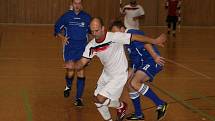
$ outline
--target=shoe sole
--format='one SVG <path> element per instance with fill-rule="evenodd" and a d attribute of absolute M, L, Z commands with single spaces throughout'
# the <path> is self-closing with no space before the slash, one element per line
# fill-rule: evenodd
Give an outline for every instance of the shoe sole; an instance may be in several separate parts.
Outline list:
<path fill-rule="evenodd" d="M 143 119 L 127 119 L 125 120 L 137 121 L 146 121 Z"/>
<path fill-rule="evenodd" d="M 127 119 L 128 117 L 126 119 L 126 120 L 130 120 L 139 121 L 140 120 L 141 121 L 145 121 L 145 119 Z"/>
<path fill-rule="evenodd" d="M 67 89 L 69 90 L 64 90 L 64 97 L 67 98 L 71 95 L 70 94 L 71 89 Z M 65 93 L 66 93 L 66 94 L 65 95 Z"/>
<path fill-rule="evenodd" d="M 74 101 L 74 105 L 79 108 L 81 108 L 85 105 L 77 105 L 76 101 L 75 103 Z"/>
<path fill-rule="evenodd" d="M 78 108 L 83 108 L 83 106 L 80 106 L 74 105 Z"/>

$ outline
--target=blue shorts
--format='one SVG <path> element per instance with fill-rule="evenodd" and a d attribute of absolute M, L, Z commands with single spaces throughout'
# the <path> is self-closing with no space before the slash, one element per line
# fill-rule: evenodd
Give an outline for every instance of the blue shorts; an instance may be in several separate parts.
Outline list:
<path fill-rule="evenodd" d="M 141 63 L 143 64 L 136 69 L 144 72 L 150 77 L 150 80 L 148 81 L 152 82 L 156 74 L 160 72 L 163 68 L 164 67 L 159 65 L 153 60 L 146 60 Z"/>
<path fill-rule="evenodd" d="M 86 44 L 75 45 L 75 46 L 71 44 L 67 44 L 69 45 L 65 45 L 64 48 L 63 53 L 63 57 L 65 62 L 71 61 L 75 61 L 80 60 L 82 56 L 85 49 Z"/>

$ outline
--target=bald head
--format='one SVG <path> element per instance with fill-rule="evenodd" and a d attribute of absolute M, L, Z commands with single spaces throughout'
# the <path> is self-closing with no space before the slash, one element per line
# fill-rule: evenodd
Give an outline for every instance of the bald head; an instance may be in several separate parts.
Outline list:
<path fill-rule="evenodd" d="M 97 39 L 104 35 L 104 28 L 102 19 L 100 18 L 95 17 L 94 19 L 93 17 L 90 23 L 90 27 L 92 35 L 95 35 L 93 36 Z"/>
<path fill-rule="evenodd" d="M 100 26 L 104 26 L 104 24 L 102 18 L 98 17 L 95 17 L 91 19 L 91 23 L 96 24 L 100 24 Z"/>
<path fill-rule="evenodd" d="M 72 2 L 76 2 L 81 3 L 83 1 L 81 0 L 72 0 Z"/>

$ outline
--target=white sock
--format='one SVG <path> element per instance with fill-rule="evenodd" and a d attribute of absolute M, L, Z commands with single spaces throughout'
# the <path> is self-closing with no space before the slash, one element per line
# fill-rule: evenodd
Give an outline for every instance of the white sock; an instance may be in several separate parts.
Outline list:
<path fill-rule="evenodd" d="M 108 107 L 106 105 L 102 105 L 101 107 L 101 104 L 95 103 L 97 107 L 98 110 L 104 119 L 104 120 L 111 121 L 112 121 L 110 113 Z"/>

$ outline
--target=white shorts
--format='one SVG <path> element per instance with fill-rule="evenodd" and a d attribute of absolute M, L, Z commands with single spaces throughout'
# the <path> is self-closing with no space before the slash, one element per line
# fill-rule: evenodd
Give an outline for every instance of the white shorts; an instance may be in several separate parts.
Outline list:
<path fill-rule="evenodd" d="M 118 100 L 120 97 L 122 93 L 124 87 L 126 83 L 128 76 L 128 72 L 123 73 L 121 74 L 117 74 L 113 76 L 111 75 L 109 75 L 104 72 L 103 72 L 99 79 L 97 83 L 97 87 L 94 93 L 95 96 L 99 95 L 98 94 L 108 98 L 112 100 Z"/>

